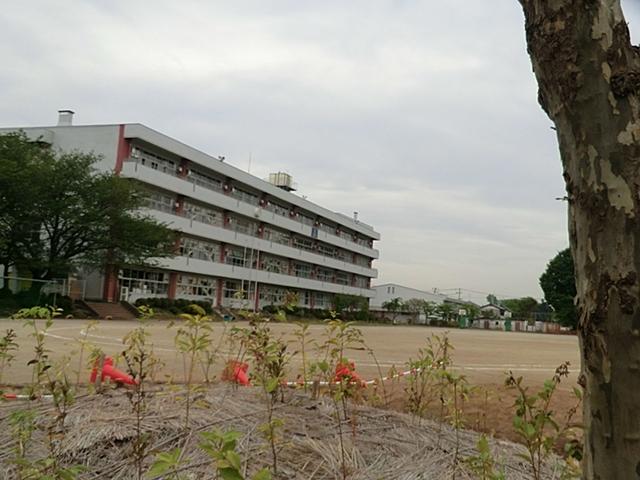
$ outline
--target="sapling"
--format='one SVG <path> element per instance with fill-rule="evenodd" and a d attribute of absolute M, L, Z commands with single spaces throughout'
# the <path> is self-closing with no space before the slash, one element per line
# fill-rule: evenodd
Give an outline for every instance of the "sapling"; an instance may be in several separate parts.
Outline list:
<path fill-rule="evenodd" d="M 349 473 L 347 466 L 342 422 L 351 420 L 353 426 L 355 420 L 350 417 L 348 410 L 348 401 L 360 387 L 357 380 L 347 372 L 353 369 L 345 354 L 347 350 L 356 349 L 363 350 L 362 332 L 353 326 L 353 322 L 345 322 L 337 318 L 335 312 L 332 312 L 332 318 L 327 321 L 327 325 L 324 342 L 318 346 L 320 352 L 324 354 L 324 359 L 317 362 L 315 366 L 329 386 L 329 393 L 334 405 L 341 456 L 341 478 L 346 479 Z M 337 376 L 338 371 L 345 371 L 344 375 Z"/>
<path fill-rule="evenodd" d="M 0 385 L 2 385 L 3 374 L 5 369 L 9 367 L 15 358 L 15 353 L 18 349 L 18 344 L 15 342 L 17 335 L 13 329 L 6 329 L 4 336 L 0 340 Z"/>
<path fill-rule="evenodd" d="M 149 434 L 142 431 L 142 422 L 146 414 L 147 402 L 146 380 L 149 374 L 149 368 L 154 358 L 149 351 L 150 345 L 148 341 L 149 334 L 146 328 L 146 323 L 154 314 L 153 309 L 142 306 L 138 308 L 141 314 L 139 320 L 140 326 L 127 334 L 122 341 L 125 347 L 122 353 L 128 372 L 137 381 L 132 389 L 127 390 L 127 396 L 130 402 L 135 418 L 135 436 L 132 443 L 133 459 L 136 470 L 136 479 L 141 480 L 143 476 L 143 469 L 144 461 L 148 453 L 149 440 Z"/>
<path fill-rule="evenodd" d="M 177 332 L 175 340 L 175 344 L 186 360 L 186 388 L 185 430 L 189 428 L 189 418 L 191 405 L 193 378 L 197 360 L 211 346 L 211 339 L 210 334 L 212 330 L 211 320 L 200 306 L 194 304 L 189 307 L 194 313 L 180 315 L 184 322 Z"/>
<path fill-rule="evenodd" d="M 88 322 L 84 328 L 81 333 L 81 338 L 77 340 L 80 344 L 80 348 L 78 356 L 78 366 L 76 378 L 76 388 L 80 383 L 80 379 L 81 375 L 84 370 L 83 365 L 84 357 L 84 353 L 87 348 L 91 348 L 92 346 L 91 342 L 88 341 L 88 337 L 90 334 L 90 332 L 96 329 L 99 323 L 97 320 L 93 320 Z"/>
<path fill-rule="evenodd" d="M 505 384 L 516 391 L 515 410 L 513 424 L 516 434 L 522 439 L 528 453 L 521 455 L 530 465 L 533 480 L 538 480 L 542 479 L 542 469 L 545 461 L 553 451 L 554 446 L 559 439 L 571 434 L 576 425 L 572 424 L 572 418 L 576 413 L 582 398 L 581 392 L 577 387 L 573 390 L 578 402 L 576 406 L 570 410 L 563 424 L 560 424 L 551 407 L 551 403 L 558 386 L 569 374 L 569 362 L 566 362 L 557 367 L 553 377 L 545 381 L 542 389 L 534 394 L 529 394 L 529 388 L 523 385 L 523 377 L 515 377 L 512 372 L 508 372 Z M 562 475 L 567 478 L 578 474 L 577 468 L 570 462 Z"/>
<path fill-rule="evenodd" d="M 478 454 L 465 459 L 466 464 L 471 473 L 475 474 L 478 480 L 505 480 L 505 474 L 503 469 L 498 469 L 496 462 L 490 448 L 488 440 L 485 434 L 482 434 L 478 440 L 476 447 Z"/>
<path fill-rule="evenodd" d="M 200 433 L 202 440 L 199 446 L 214 462 L 214 466 L 218 477 L 224 480 L 245 480 L 242 471 L 242 461 L 240 456 L 237 451 L 237 441 L 241 433 L 234 431 L 228 431 L 224 432 L 217 429 L 213 431 Z M 271 480 L 272 476 L 268 469 L 263 468 L 251 477 L 251 480 Z"/>
<path fill-rule="evenodd" d="M 274 417 L 275 404 L 283 394 L 282 385 L 286 379 L 286 368 L 290 361 L 291 355 L 287 349 L 287 344 L 280 338 L 273 338 L 268 321 L 256 315 L 251 318 L 250 329 L 244 334 L 244 343 L 253 363 L 253 369 L 251 375 L 252 383 L 261 387 L 267 408 L 267 422 L 261 426 L 260 430 L 269 444 L 272 457 L 272 466 L 274 475 L 278 474 L 278 464 L 277 445 L 279 441 L 279 434 L 284 424 L 282 420 Z"/>

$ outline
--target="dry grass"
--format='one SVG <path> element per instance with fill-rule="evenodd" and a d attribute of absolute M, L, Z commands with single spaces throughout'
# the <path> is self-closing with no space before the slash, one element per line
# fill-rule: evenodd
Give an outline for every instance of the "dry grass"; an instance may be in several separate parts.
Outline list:
<path fill-rule="evenodd" d="M 192 412 L 189 431 L 184 429 L 184 392 L 165 390 L 152 394 L 143 427 L 151 436 L 152 452 L 166 451 L 178 447 L 183 448 L 184 474 L 187 478 L 202 480 L 215 478 L 215 472 L 206 456 L 197 448 L 199 432 L 216 428 L 237 430 L 243 434 L 239 447 L 248 474 L 269 465 L 270 459 L 263 439 L 257 431 L 258 426 L 266 420 L 266 410 L 256 389 L 217 384 L 197 394 Z M 428 420 L 418 421 L 409 415 L 365 406 L 353 406 L 355 422 L 344 425 L 347 455 L 351 479 L 424 479 L 475 478 L 460 465 L 452 465 L 455 437 L 453 429 Z M 84 396 L 69 410 L 66 435 L 57 447 L 57 455 L 68 465 L 86 465 L 87 471 L 80 476 L 85 479 L 133 479 L 135 469 L 130 457 L 131 442 L 135 436 L 134 421 L 127 398 L 120 389 L 100 395 Z M 279 446 L 280 479 L 334 479 L 340 477 L 341 459 L 333 410 L 329 399 L 314 400 L 300 391 L 287 391 L 285 402 L 277 405 L 275 415 L 285 421 L 284 443 Z M 506 479 L 530 479 L 529 467 L 516 455 L 524 450 L 520 445 L 504 441 L 491 441 L 492 449 L 497 459 L 505 467 Z M 8 428 L 0 430 L 0 478 L 15 478 L 11 464 L 13 441 Z M 464 430 L 461 434 L 461 459 L 474 454 L 478 433 Z M 29 455 L 34 458 L 47 455 L 44 434 L 37 432 L 30 447 Z M 6 426 L 8 414 L 16 409 L 28 407 L 25 403 L 0 404 L 0 421 Z M 44 424 L 51 410 L 47 403 L 32 402 L 32 406 L 39 411 L 39 421 Z M 544 479 L 557 478 L 559 464 L 547 466 Z"/>

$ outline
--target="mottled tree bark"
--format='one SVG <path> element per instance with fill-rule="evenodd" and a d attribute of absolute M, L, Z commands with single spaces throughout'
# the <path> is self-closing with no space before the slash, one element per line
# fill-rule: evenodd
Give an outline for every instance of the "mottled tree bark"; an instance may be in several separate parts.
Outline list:
<path fill-rule="evenodd" d="M 582 367 L 580 382 L 585 388 L 584 422 L 585 428 L 584 479 L 625 480 L 640 478 L 640 292 L 639 288 L 640 256 L 639 193 L 640 177 L 640 61 L 637 48 L 631 45 L 627 26 L 618 0 L 520 0 L 525 13 L 527 45 L 539 86 L 539 102 L 556 126 L 568 197 L 570 244 L 575 263 Z"/>

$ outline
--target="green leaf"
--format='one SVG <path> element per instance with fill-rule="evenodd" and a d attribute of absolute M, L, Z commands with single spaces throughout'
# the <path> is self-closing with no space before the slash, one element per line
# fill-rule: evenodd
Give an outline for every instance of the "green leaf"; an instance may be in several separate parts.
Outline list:
<path fill-rule="evenodd" d="M 236 469 L 231 467 L 232 468 L 224 468 L 218 469 L 218 472 L 220 476 L 221 476 L 223 480 L 244 480 L 244 479 L 240 472 Z"/>
<path fill-rule="evenodd" d="M 257 472 L 256 473 L 252 478 L 252 480 L 271 480 L 272 478 L 271 472 L 266 468 L 264 468 Z"/>

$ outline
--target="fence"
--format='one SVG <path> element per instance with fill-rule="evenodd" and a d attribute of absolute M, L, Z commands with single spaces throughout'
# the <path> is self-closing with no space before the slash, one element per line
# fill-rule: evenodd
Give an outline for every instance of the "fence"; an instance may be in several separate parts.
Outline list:
<path fill-rule="evenodd" d="M 23 277 L 5 276 L 0 276 L 0 289 L 8 288 L 11 293 L 16 296 L 31 294 L 33 301 L 38 302 L 45 297 L 53 296 L 53 300 L 54 306 L 58 296 L 70 297 L 75 300 L 84 300 L 86 292 L 86 280 L 82 279 L 71 278 L 44 280 Z"/>

